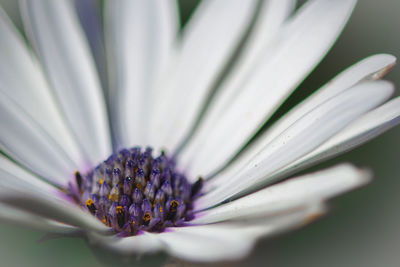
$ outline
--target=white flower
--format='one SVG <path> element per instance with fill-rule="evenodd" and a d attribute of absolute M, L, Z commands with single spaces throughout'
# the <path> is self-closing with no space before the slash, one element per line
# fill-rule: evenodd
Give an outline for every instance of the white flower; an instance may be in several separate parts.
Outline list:
<path fill-rule="evenodd" d="M 358 146 L 399 123 L 400 98 L 389 100 L 394 90 L 391 83 L 379 80 L 395 63 L 395 57 L 384 54 L 371 56 L 350 67 L 283 116 L 232 160 L 327 52 L 344 26 L 355 4 L 356 0 L 310 0 L 294 13 L 295 0 L 269 0 L 261 4 L 256 0 L 203 1 L 178 39 L 177 7 L 175 1 L 118 0 L 105 2 L 105 39 L 110 89 L 103 93 L 98 73 L 91 52 L 101 52 L 101 43 L 93 43 L 91 51 L 71 0 L 22 0 L 21 6 L 24 23 L 33 53 L 2 11 L 0 14 L 0 147 L 2 152 L 0 160 L 0 216 L 2 220 L 60 235 L 80 235 L 97 248 L 125 255 L 152 255 L 163 252 L 184 260 L 203 262 L 235 260 L 246 256 L 258 238 L 301 226 L 327 211 L 324 200 L 367 183 L 371 173 L 346 164 L 276 183 L 305 168 Z M 194 184 L 200 175 L 205 179 L 200 195 L 185 203 L 191 208 L 183 209 L 182 217 L 171 219 L 163 218 L 172 225 L 157 233 L 146 228 L 136 228 L 131 236 L 121 238 L 122 226 L 128 222 L 127 211 L 117 210 L 126 217 L 103 217 L 116 220 L 100 222 L 90 211 L 96 215 L 99 209 L 89 192 L 114 198 L 108 185 L 121 189 L 121 179 L 116 183 L 96 178 L 106 176 L 104 168 L 93 174 L 94 183 L 86 189 L 78 184 L 88 181 L 95 166 L 110 156 L 116 149 L 129 148 L 137 145 L 165 149 L 176 156 L 177 169 L 184 172 L 188 181 Z M 142 190 L 162 190 L 152 177 Z M 171 197 L 177 199 L 178 191 L 193 193 L 193 190 L 176 189 Z M 171 203 L 162 207 L 172 214 Z M 158 198 L 148 192 L 144 192 L 146 198 Z M 136 188 L 140 182 L 135 168 Z M 114 193 L 121 204 L 121 193 Z"/>

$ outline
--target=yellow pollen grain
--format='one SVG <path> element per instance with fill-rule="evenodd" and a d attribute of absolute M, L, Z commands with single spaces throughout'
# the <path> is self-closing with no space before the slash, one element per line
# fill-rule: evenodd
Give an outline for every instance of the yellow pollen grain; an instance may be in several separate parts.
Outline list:
<path fill-rule="evenodd" d="M 94 201 L 93 200 L 89 198 L 89 199 L 86 200 L 86 205 L 89 206 L 93 205 L 94 203 Z"/>
<path fill-rule="evenodd" d="M 118 201 L 119 196 L 117 195 L 119 194 L 111 194 L 109 195 L 109 199 L 110 199 L 114 202 Z"/>
<path fill-rule="evenodd" d="M 116 209 L 117 214 L 121 214 L 123 211 L 123 207 L 122 206 L 118 206 L 114 209 Z"/>
<path fill-rule="evenodd" d="M 148 222 L 151 218 L 151 214 L 149 213 L 145 213 L 144 218 L 143 216 L 144 221 Z"/>
<path fill-rule="evenodd" d="M 104 180 L 102 179 L 101 180 L 100 178 L 99 183 L 101 186 L 104 182 Z"/>
<path fill-rule="evenodd" d="M 159 212 L 162 213 L 163 211 L 163 209 L 160 205 Z"/>
<path fill-rule="evenodd" d="M 175 200 L 174 199 L 171 203 L 172 208 L 173 207 L 177 207 L 179 204 L 179 202 Z"/>

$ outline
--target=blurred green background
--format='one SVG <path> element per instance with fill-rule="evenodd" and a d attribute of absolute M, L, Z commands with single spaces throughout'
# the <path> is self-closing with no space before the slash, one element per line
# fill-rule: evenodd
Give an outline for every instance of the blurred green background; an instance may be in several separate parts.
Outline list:
<path fill-rule="evenodd" d="M 330 202 L 331 212 L 324 218 L 298 231 L 265 240 L 261 240 L 250 257 L 237 265 L 258 266 L 375 266 L 400 266 L 400 254 L 397 250 L 400 246 L 400 214 L 399 210 L 400 198 L 400 161 L 400 128 L 396 128 L 354 151 L 323 164 L 328 165 L 349 160 L 360 166 L 369 166 L 374 170 L 376 178 L 370 185 L 349 194 L 340 197 Z M 319 66 L 290 99 L 290 103 L 295 103 L 327 81 L 344 68 L 369 55 L 382 52 L 390 53 L 396 56 L 400 56 L 400 0 L 360 0 L 350 21 L 333 49 Z M 61 239 L 38 243 L 43 234 L 38 232 L 30 231 L 7 225 L 0 225 L 0 266 L 98 266 L 99 264 L 83 241 L 79 239 Z M 1 5 L 16 22 L 20 26 L 19 17 L 15 0 L 0 0 Z M 183 20 L 186 20 L 198 1 L 192 0 L 181 0 Z M 396 67 L 386 78 L 400 85 L 400 67 Z"/>

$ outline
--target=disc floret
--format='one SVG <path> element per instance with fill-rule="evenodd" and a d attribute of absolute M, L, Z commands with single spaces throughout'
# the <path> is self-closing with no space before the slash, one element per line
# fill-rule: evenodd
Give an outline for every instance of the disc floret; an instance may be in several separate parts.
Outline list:
<path fill-rule="evenodd" d="M 156 157 L 152 156 L 152 149 L 148 147 L 144 150 L 139 147 L 124 149 L 112 155 L 85 175 L 76 172 L 76 178 L 78 193 L 73 194 L 74 198 L 85 209 L 106 225 L 110 227 L 123 236 L 134 235 L 141 231 L 159 232 L 168 227 L 182 225 L 184 221 L 191 219 L 192 200 L 199 195 L 202 179 L 192 185 L 186 178 L 184 174 L 177 170 L 175 160 L 163 152 Z"/>

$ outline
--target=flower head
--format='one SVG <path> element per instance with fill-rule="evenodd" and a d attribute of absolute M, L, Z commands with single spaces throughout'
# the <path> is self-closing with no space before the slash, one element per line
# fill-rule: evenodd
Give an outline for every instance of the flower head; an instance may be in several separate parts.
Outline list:
<path fill-rule="evenodd" d="M 247 255 L 258 238 L 295 228 L 311 221 L 326 211 L 325 200 L 369 182 L 371 172 L 346 164 L 306 175 L 295 174 L 303 169 L 360 145 L 399 123 L 400 98 L 389 100 L 394 90 L 392 83 L 380 80 L 396 62 L 394 56 L 383 54 L 371 56 L 345 70 L 262 132 L 260 130 L 282 103 L 325 55 L 344 26 L 355 4 L 355 0 L 310 0 L 297 10 L 292 0 L 247 1 L 233 0 L 227 6 L 225 1 L 204 0 L 179 35 L 176 1 L 115 0 L 105 2 L 104 35 L 91 1 L 79 1 L 21 0 L 21 10 L 29 45 L 25 43 L 4 12 L 0 12 L 0 115 L 2 130 L 0 134 L 0 198 L 2 219 L 60 235 L 81 235 L 95 248 L 120 254 L 150 256 L 163 252 L 184 260 L 207 262 L 238 259 Z"/>
<path fill-rule="evenodd" d="M 143 231 L 154 232 L 161 232 L 168 227 L 184 225 L 184 222 L 193 219 L 192 209 L 193 202 L 200 193 L 203 182 L 201 178 L 193 185 L 188 182 L 184 174 L 177 172 L 175 161 L 163 153 L 157 157 L 152 157 L 152 149 L 148 148 L 143 151 L 139 146 L 131 149 L 124 149 L 114 154 L 83 177 L 78 171 L 75 175 L 76 183 L 71 184 L 66 193 L 79 204 L 84 206 L 90 213 L 102 221 L 105 225 L 110 227 L 121 237 L 135 235 Z"/>

